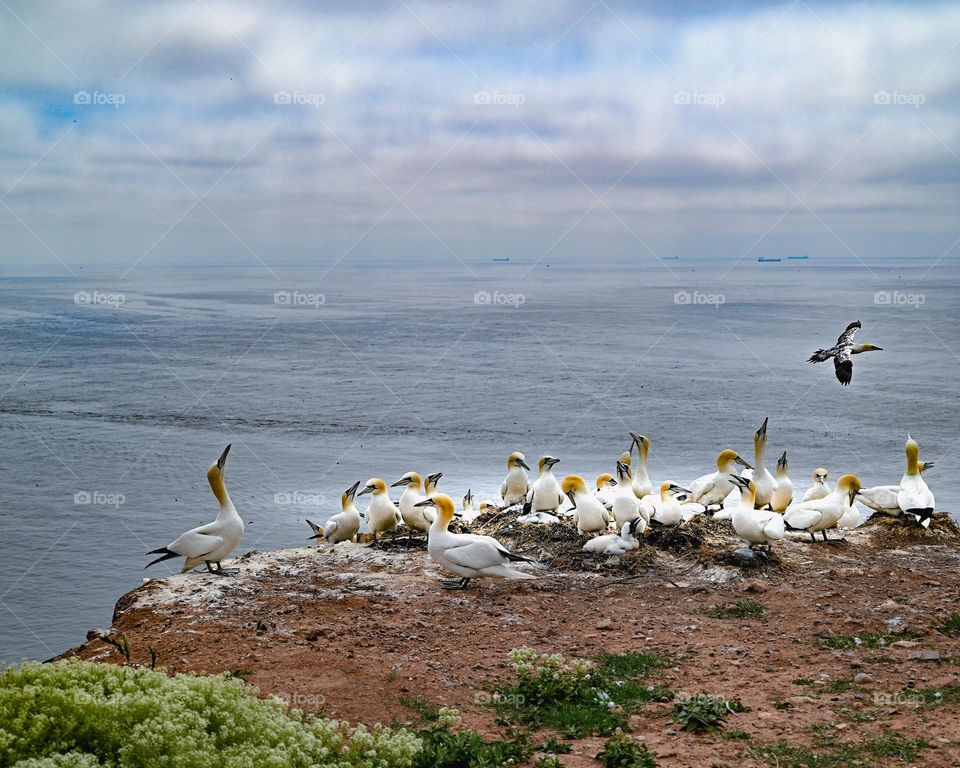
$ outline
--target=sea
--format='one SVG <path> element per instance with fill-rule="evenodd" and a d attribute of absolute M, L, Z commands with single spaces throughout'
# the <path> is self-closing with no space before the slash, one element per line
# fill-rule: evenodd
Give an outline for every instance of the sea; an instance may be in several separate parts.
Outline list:
<path fill-rule="evenodd" d="M 179 569 L 175 560 L 144 570 L 146 551 L 166 545 L 185 530 L 213 519 L 217 508 L 204 474 L 228 443 L 233 445 L 225 468 L 228 490 L 247 526 L 238 553 L 304 546 L 310 534 L 305 518 L 320 522 L 338 510 L 342 490 L 376 475 L 391 483 L 408 470 L 444 473 L 439 488 L 459 500 L 469 488 L 477 499 L 496 498 L 509 451 L 522 450 L 532 466 L 547 452 L 560 458 L 557 474 L 612 471 L 633 430 L 651 438 L 650 477 L 684 483 L 713 469 L 717 451 L 730 446 L 752 461 L 754 431 L 769 416 L 768 469 L 784 450 L 799 495 L 809 484 L 814 467 L 828 467 L 832 478 L 854 471 L 866 486 L 899 482 L 908 432 L 920 442 L 922 458 L 937 464 L 926 476 L 943 511 L 960 511 L 957 483 L 960 361 L 960 270 L 955 259 L 820 259 L 727 263 L 686 257 L 652 264 L 649 255 L 606 262 L 593 253 L 588 259 L 467 262 L 384 258 L 339 264 L 139 266 L 121 279 L 109 264 L 66 271 L 0 271 L 0 662 L 47 659 L 83 641 L 88 630 L 109 627 L 115 601 L 147 576 L 161 578 Z M 854 319 L 864 325 L 858 337 L 883 349 L 856 357 L 852 385 L 839 386 L 830 364 L 810 365 L 805 360 L 818 347 L 829 346 Z"/>

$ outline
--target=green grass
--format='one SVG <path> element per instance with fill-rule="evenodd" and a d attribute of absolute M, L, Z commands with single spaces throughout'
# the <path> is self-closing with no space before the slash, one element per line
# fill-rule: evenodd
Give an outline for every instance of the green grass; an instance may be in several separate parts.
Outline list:
<path fill-rule="evenodd" d="M 836 635 L 826 638 L 819 638 L 817 644 L 823 647 L 840 650 L 849 650 L 858 648 L 877 649 L 882 649 L 899 640 L 907 639 L 916 635 L 906 633 L 895 635 L 884 633 L 859 633 L 852 635 Z"/>
<path fill-rule="evenodd" d="M 900 695 L 907 696 L 916 697 L 921 706 L 941 705 L 954 706 L 960 705 L 960 685 L 947 685 L 943 686 L 938 686 L 910 689 L 904 689 Z"/>
<path fill-rule="evenodd" d="M 938 631 L 949 636 L 960 636 L 960 613 L 955 613 L 948 616 L 938 627 Z"/>
<path fill-rule="evenodd" d="M 762 603 L 749 600 L 740 600 L 733 603 L 722 603 L 705 610 L 705 614 L 713 618 L 742 620 L 749 619 L 763 620 L 766 608 Z"/>
<path fill-rule="evenodd" d="M 646 746 L 638 743 L 621 733 L 617 733 L 606 741 L 602 750 L 597 756 L 605 768 L 658 768 L 654 756 Z"/>
<path fill-rule="evenodd" d="M 540 758 L 534 763 L 534 768 L 563 768 L 563 763 L 556 757 L 552 755 L 548 755 Z"/>
<path fill-rule="evenodd" d="M 729 740 L 750 740 L 753 738 L 752 734 L 746 731 L 738 729 L 734 729 L 723 733 L 722 738 Z"/>
<path fill-rule="evenodd" d="M 749 711 L 738 699 L 727 700 L 703 694 L 694 696 L 674 704 L 673 711 L 673 718 L 684 730 L 698 732 L 707 732 L 719 730 L 723 727 L 725 718 L 728 714 Z"/>
<path fill-rule="evenodd" d="M 890 766 L 892 759 L 907 763 L 917 762 L 922 750 L 930 748 L 929 742 L 920 738 L 908 739 L 891 732 L 885 732 L 882 736 L 853 742 L 841 742 L 828 740 L 814 746 L 798 746 L 780 742 L 776 744 L 753 747 L 746 754 L 759 759 L 776 768 L 856 768 Z"/>
<path fill-rule="evenodd" d="M 426 697 L 418 696 L 401 695 L 395 698 L 397 702 L 416 713 L 422 722 L 435 722 L 439 720 L 440 714 L 440 707 L 434 704 Z"/>
<path fill-rule="evenodd" d="M 502 686 L 496 690 L 491 702 L 504 723 L 521 723 L 532 728 L 549 727 L 568 738 L 580 738 L 590 735 L 608 736 L 619 730 L 627 730 L 627 717 L 651 701 L 672 697 L 670 690 L 647 679 L 657 670 L 673 663 L 669 657 L 648 653 L 601 654 L 593 660 L 567 660 L 558 654 L 537 654 L 530 649 L 521 648 L 510 653 L 517 673 L 517 683 L 512 686 Z"/>
<path fill-rule="evenodd" d="M 501 739 L 486 739 L 474 730 L 454 731 L 448 727 L 439 725 L 416 732 L 422 746 L 412 763 L 410 768 L 499 768 L 506 765 L 517 765 L 528 761 L 537 748 L 526 733 L 521 733 Z"/>
<path fill-rule="evenodd" d="M 572 750 L 572 745 L 567 742 L 559 740 L 554 737 L 549 737 L 540 747 L 540 751 L 557 754 L 569 754 Z"/>

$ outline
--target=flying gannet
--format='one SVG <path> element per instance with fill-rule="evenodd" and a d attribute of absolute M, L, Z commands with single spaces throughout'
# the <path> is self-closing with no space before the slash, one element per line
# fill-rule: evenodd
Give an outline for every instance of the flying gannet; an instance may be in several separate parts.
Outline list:
<path fill-rule="evenodd" d="M 835 345 L 829 349 L 817 349 L 806 362 L 815 363 L 823 362 L 832 357 L 834 358 L 835 373 L 838 380 L 842 385 L 849 385 L 852 378 L 853 367 L 851 355 L 872 351 L 882 351 L 882 348 L 869 343 L 853 344 L 853 339 L 861 327 L 860 321 L 854 321 L 848 325 L 843 333 L 839 336 Z"/>
<path fill-rule="evenodd" d="M 861 482 L 857 476 L 848 473 L 838 479 L 835 489 L 825 497 L 796 504 L 787 509 L 783 516 L 788 530 L 807 531 L 815 543 L 815 532 L 820 530 L 824 541 L 829 541 L 826 533 L 827 529 L 833 528 L 845 513 L 848 513 L 861 489 Z"/>
<path fill-rule="evenodd" d="M 181 573 L 189 571 L 204 563 L 208 571 L 214 575 L 224 576 L 236 573 L 238 569 L 223 569 L 221 562 L 238 546 L 244 531 L 244 524 L 231 501 L 224 482 L 224 468 L 231 445 L 228 444 L 218 459 L 207 471 L 208 482 L 219 503 L 220 508 L 215 521 L 187 531 L 169 545 L 146 553 L 162 555 L 144 567 L 176 557 L 184 557 L 185 561 Z"/>
<path fill-rule="evenodd" d="M 529 488 L 529 480 L 525 470 L 530 470 L 525 461 L 525 456 L 520 452 L 516 451 L 509 454 L 507 461 L 507 474 L 501 486 L 501 497 L 505 507 L 524 502 Z"/>
<path fill-rule="evenodd" d="M 417 503 L 420 508 L 431 506 L 436 508 L 436 514 L 429 531 L 428 552 L 432 560 L 445 569 L 460 576 L 460 580 L 443 582 L 444 589 L 465 589 L 473 577 L 491 577 L 515 579 L 536 579 L 533 575 L 515 570 L 508 565 L 517 562 L 533 562 L 531 559 L 510 553 L 502 544 L 492 537 L 472 534 L 456 534 L 449 531 L 448 527 L 454 516 L 454 503 L 447 494 L 439 493 L 434 497 Z"/>
<path fill-rule="evenodd" d="M 589 490 L 583 478 L 578 475 L 567 475 L 562 481 L 561 488 L 573 504 L 574 516 L 578 531 L 582 535 L 594 535 L 606 531 L 611 516 L 603 505 Z"/>
<path fill-rule="evenodd" d="M 935 499 L 933 494 L 922 477 L 919 465 L 919 444 L 908 435 L 905 450 L 907 463 L 906 470 L 900 481 L 900 489 L 898 493 L 898 506 L 904 514 L 913 516 L 917 522 L 928 528 L 930 524 L 930 519 L 934 512 L 935 504 Z"/>
<path fill-rule="evenodd" d="M 549 455 L 540 458 L 538 467 L 539 475 L 530 488 L 526 496 L 526 502 L 523 513 L 536 513 L 541 512 L 554 513 L 562 507 L 564 500 L 564 496 L 560 488 L 560 484 L 554 475 L 552 469 L 561 460 Z"/>
<path fill-rule="evenodd" d="M 802 500 L 803 502 L 817 500 L 825 497 L 830 494 L 832 490 L 828 481 L 829 476 L 828 469 L 821 467 L 817 467 L 813 473 L 813 486 L 806 491 Z"/>
<path fill-rule="evenodd" d="M 787 456 L 786 450 L 777 461 L 776 478 L 776 487 L 771 497 L 770 506 L 774 511 L 782 514 L 789 506 L 792 502 L 794 493 L 794 487 L 792 481 L 789 476 Z"/>
<path fill-rule="evenodd" d="M 758 510 L 769 505 L 776 487 L 776 480 L 764 465 L 767 439 L 768 418 L 765 418 L 764 422 L 756 432 L 754 437 L 755 457 L 755 463 L 752 475 L 749 479 L 754 483 L 756 489 L 755 496 L 755 505 Z M 747 472 L 743 476 L 747 478 Z"/>
<path fill-rule="evenodd" d="M 361 520 L 361 515 L 355 505 L 354 500 L 360 481 L 358 481 L 341 495 L 341 512 L 328 519 L 324 525 L 320 526 L 307 519 L 308 524 L 314 532 L 310 539 L 323 539 L 332 544 L 353 540 L 359 531 Z"/>
<path fill-rule="evenodd" d="M 614 533 L 597 536 L 587 541 L 583 547 L 583 551 L 613 555 L 620 555 L 639 548 L 640 544 L 639 538 L 646 528 L 646 524 L 642 517 L 638 517 L 633 520 L 624 524 L 619 534 Z"/>
<path fill-rule="evenodd" d="M 402 519 L 399 511 L 389 497 L 387 485 L 382 479 L 374 477 L 369 479 L 365 485 L 357 494 L 358 497 L 371 492 L 372 496 L 366 512 L 366 516 L 368 528 L 373 537 L 372 546 L 376 546 L 378 542 L 378 535 L 394 529 L 401 524 Z"/>
<path fill-rule="evenodd" d="M 785 535 L 785 524 L 784 517 L 775 511 L 756 508 L 755 494 L 756 490 L 755 481 L 750 481 L 732 474 L 731 479 L 741 490 L 741 499 L 733 512 L 731 520 L 735 532 L 748 543 L 750 548 L 759 545 L 765 545 L 769 548 L 772 543 L 783 539 Z"/>
<path fill-rule="evenodd" d="M 697 478 L 691 484 L 689 502 L 696 502 L 708 507 L 715 505 L 722 506 L 724 500 L 735 487 L 729 476 L 736 473 L 736 465 L 749 469 L 753 468 L 732 449 L 725 449 L 719 453 L 716 461 L 717 471 Z M 722 508 L 719 514 L 723 514 Z"/>
<path fill-rule="evenodd" d="M 630 436 L 632 441 L 630 448 L 630 455 L 632 458 L 632 450 L 635 445 L 638 451 L 638 460 L 636 469 L 633 473 L 632 484 L 635 495 L 640 498 L 653 494 L 653 485 L 648 475 L 647 468 L 647 464 L 650 445 L 650 441 L 647 437 L 630 432 Z"/>

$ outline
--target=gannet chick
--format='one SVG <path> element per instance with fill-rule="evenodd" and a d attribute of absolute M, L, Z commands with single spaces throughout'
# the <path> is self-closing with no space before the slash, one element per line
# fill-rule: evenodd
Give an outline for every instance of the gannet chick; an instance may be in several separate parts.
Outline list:
<path fill-rule="evenodd" d="M 702 504 L 706 507 L 717 505 L 722 506 L 724 499 L 728 496 L 735 486 L 730 479 L 730 474 L 736 474 L 736 465 L 750 469 L 752 467 L 732 449 L 725 449 L 718 455 L 716 463 L 717 471 L 697 478 L 690 484 L 690 496 L 688 501 Z"/>
<path fill-rule="evenodd" d="M 660 485 L 659 496 L 653 503 L 653 512 L 649 521 L 651 525 L 672 526 L 679 525 L 683 520 L 681 505 L 677 497 L 678 494 L 690 494 L 688 490 L 670 482 L 665 482 Z"/>
<path fill-rule="evenodd" d="M 642 498 L 653 493 L 653 486 L 647 472 L 647 464 L 650 442 L 647 437 L 630 432 L 632 441 L 630 455 L 632 458 L 632 450 L 635 445 L 638 450 L 638 460 L 636 470 L 632 472 L 632 486 L 635 494 L 638 498 Z"/>
<path fill-rule="evenodd" d="M 224 482 L 224 467 L 232 444 L 228 444 L 218 459 L 207 471 L 208 482 L 221 507 L 214 522 L 187 531 L 167 546 L 146 553 L 162 555 L 146 565 L 145 567 L 176 557 L 184 557 L 185 561 L 181 573 L 189 571 L 204 563 L 211 574 L 224 576 L 236 573 L 239 569 L 223 569 L 221 561 L 232 553 L 241 540 L 244 529 L 244 524 L 231 501 Z"/>
<path fill-rule="evenodd" d="M 776 481 L 773 476 L 766 468 L 764 462 L 767 437 L 768 416 L 755 434 L 754 440 L 755 454 L 755 461 L 753 473 L 751 479 L 756 488 L 755 503 L 756 508 L 763 508 L 770 504 L 773 493 L 776 488 Z"/>
<path fill-rule="evenodd" d="M 792 503 L 794 491 L 793 483 L 789 476 L 788 468 L 787 454 L 785 450 L 777 462 L 776 475 L 776 487 L 772 495 L 770 505 L 774 512 L 783 513 L 789 506 Z"/>
<path fill-rule="evenodd" d="M 809 533 L 812 540 L 816 541 L 814 533 L 820 530 L 824 541 L 828 541 L 826 531 L 836 525 L 843 515 L 849 511 L 861 489 L 861 484 L 857 475 L 845 474 L 837 482 L 835 490 L 823 498 L 799 503 L 788 508 L 783 516 L 788 530 L 805 531 Z"/>
<path fill-rule="evenodd" d="M 407 541 L 409 546 L 414 531 L 419 531 L 425 533 L 429 531 L 431 521 L 424 513 L 424 509 L 415 506 L 418 502 L 423 500 L 425 496 L 421 490 L 421 476 L 416 472 L 411 471 L 405 474 L 391 485 L 391 487 L 404 487 L 398 505 L 401 519 L 408 528 L 408 534 Z"/>
<path fill-rule="evenodd" d="M 316 539 L 321 538 L 334 545 L 341 542 L 353 540 L 359 531 L 361 520 L 361 516 L 355 505 L 354 500 L 360 481 L 358 481 L 341 495 L 341 512 L 333 516 L 321 527 L 307 520 L 315 535 L 309 539 Z"/>
<path fill-rule="evenodd" d="M 631 470 L 629 465 L 617 462 L 617 482 L 614 490 L 611 510 L 614 518 L 617 530 L 622 530 L 623 526 L 641 516 L 640 501 L 633 490 Z M 649 518 L 648 514 L 644 521 L 645 525 Z"/>
<path fill-rule="evenodd" d="M 769 545 L 784 538 L 785 534 L 785 524 L 784 517 L 775 511 L 755 508 L 756 503 L 755 498 L 756 488 L 755 481 L 750 481 L 732 474 L 731 479 L 741 490 L 741 500 L 732 513 L 732 524 L 736 533 L 747 542 L 750 548 L 759 545 Z"/>
<path fill-rule="evenodd" d="M 368 529 L 373 537 L 372 545 L 376 546 L 378 542 L 378 535 L 394 529 L 402 522 L 401 514 L 389 497 L 387 485 L 382 479 L 374 477 L 369 479 L 364 486 L 357 494 L 358 497 L 371 492 L 372 496 L 366 512 L 366 517 Z"/>
<path fill-rule="evenodd" d="M 813 471 L 813 486 L 806 491 L 803 497 L 802 502 L 811 501 L 823 498 L 830 494 L 832 490 L 828 481 L 829 474 L 827 468 L 819 467 Z"/>
<path fill-rule="evenodd" d="M 560 460 L 552 456 L 547 455 L 540 458 L 539 463 L 539 475 L 530 488 L 527 494 L 527 505 L 524 510 L 525 513 L 548 512 L 553 514 L 563 505 L 564 496 L 560 488 L 560 484 L 552 472 L 553 468 Z"/>
<path fill-rule="evenodd" d="M 935 499 L 933 494 L 922 477 L 919 465 L 919 444 L 908 435 L 905 450 L 907 463 L 906 470 L 900 481 L 900 489 L 898 493 L 898 505 L 903 514 L 912 515 L 916 521 L 925 527 L 929 527 L 930 519 L 934 512 L 935 504 Z"/>
<path fill-rule="evenodd" d="M 583 478 L 578 475 L 567 475 L 562 481 L 561 488 L 573 504 L 574 516 L 578 531 L 582 535 L 594 535 L 606 531 L 610 518 L 609 514 L 603 505 L 589 490 Z"/>
<path fill-rule="evenodd" d="M 509 454 L 507 461 L 507 474 L 501 486 L 501 497 L 505 507 L 524 502 L 530 486 L 528 476 L 524 470 L 530 470 L 521 452 L 516 451 Z"/>
<path fill-rule="evenodd" d="M 419 507 L 436 507 L 436 513 L 429 532 L 428 551 L 431 558 L 443 568 L 462 577 L 457 581 L 443 582 L 444 589 L 462 589 L 467 587 L 471 578 L 482 577 L 491 577 L 515 579 L 536 579 L 533 575 L 514 570 L 508 566 L 513 562 L 533 562 L 531 559 L 510 553 L 502 544 L 492 537 L 472 534 L 456 534 L 449 531 L 448 527 L 454 516 L 454 503 L 447 494 L 439 493 L 432 498 L 418 502 Z"/>
<path fill-rule="evenodd" d="M 854 345 L 852 341 L 861 327 L 860 321 L 854 321 L 848 325 L 844 332 L 838 337 L 837 342 L 833 347 L 826 349 L 817 349 L 807 362 L 819 363 L 833 357 L 836 377 L 842 385 L 850 385 L 853 369 L 851 355 L 872 351 L 882 351 L 882 348 L 867 343 Z"/>
<path fill-rule="evenodd" d="M 901 512 L 898 498 L 900 490 L 900 485 L 882 485 L 862 489 L 858 496 L 858 500 L 873 511 L 890 516 L 899 516 Z M 934 462 L 918 461 L 918 469 L 921 473 L 934 466 Z"/>
<path fill-rule="evenodd" d="M 642 535 L 646 528 L 646 524 L 642 517 L 638 517 L 633 520 L 624 524 L 619 534 L 606 534 L 594 537 L 586 542 L 583 547 L 584 551 L 613 555 L 620 555 L 639 548 L 640 544 L 638 537 Z"/>
<path fill-rule="evenodd" d="M 613 498 L 615 494 L 617 483 L 616 479 L 609 473 L 602 473 L 597 476 L 595 483 L 596 490 L 595 495 L 608 510 L 612 510 Z"/>
<path fill-rule="evenodd" d="M 523 524 L 555 524 L 560 522 L 559 518 L 552 513 L 540 511 L 542 512 L 531 512 L 523 514 L 517 517 L 517 522 Z"/>
<path fill-rule="evenodd" d="M 443 472 L 439 472 L 428 475 L 424 481 L 424 496 L 427 498 L 432 498 L 437 492 L 437 488 L 439 481 L 443 476 Z"/>

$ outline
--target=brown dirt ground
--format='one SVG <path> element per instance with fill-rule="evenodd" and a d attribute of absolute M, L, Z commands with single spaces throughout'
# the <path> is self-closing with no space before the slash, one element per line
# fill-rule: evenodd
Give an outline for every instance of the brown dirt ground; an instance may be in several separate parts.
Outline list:
<path fill-rule="evenodd" d="M 574 534 L 495 525 L 506 543 L 541 560 L 537 582 L 488 581 L 460 593 L 440 590 L 441 573 L 422 549 L 389 544 L 381 551 L 358 545 L 247 554 L 239 559 L 240 575 L 230 580 L 198 572 L 150 581 L 118 601 L 112 633 L 128 635 L 134 663 L 149 663 L 148 646 L 156 647 L 161 665 L 171 672 L 239 671 L 265 694 L 278 694 L 301 708 L 364 723 L 416 720 L 397 698 L 415 695 L 462 710 L 465 726 L 496 733 L 496 714 L 482 703 L 490 686 L 514 679 L 506 654 L 518 645 L 585 658 L 601 651 L 654 650 L 680 659 L 658 680 L 675 691 L 739 697 L 752 711 L 729 716 L 727 728 L 752 733 L 750 742 L 686 733 L 670 722 L 671 703 L 652 704 L 631 719 L 631 731 L 654 751 L 661 766 L 762 766 L 744 752 L 751 745 L 785 741 L 813 746 L 822 738 L 851 742 L 889 729 L 907 737 L 923 736 L 933 744 L 917 765 L 960 766 L 960 706 L 948 703 L 920 705 L 894 696 L 905 689 L 960 684 L 960 640 L 936 630 L 946 615 L 960 610 L 960 535 L 944 518 L 925 536 L 893 520 L 869 524 L 848 535 L 847 544 L 813 545 L 798 537 L 779 544 L 775 561 L 748 572 L 722 564 L 724 555 L 739 545 L 716 521 L 706 521 L 681 540 L 670 536 L 619 559 L 581 553 Z M 850 636 L 860 632 L 889 632 L 906 638 L 881 649 L 832 650 L 817 643 L 831 633 Z M 765 619 L 716 619 L 705 614 L 712 606 L 741 599 L 757 600 L 766 606 Z M 122 664 L 122 656 L 92 631 L 88 642 L 64 655 Z M 574 741 L 572 754 L 559 757 L 566 766 L 593 766 L 603 738 Z M 839 694 L 793 682 L 801 677 L 824 684 L 852 678 L 862 672 L 872 679 Z M 922 651 L 938 651 L 940 660 L 917 659 Z M 860 723 L 849 712 L 862 713 L 874 719 Z"/>

